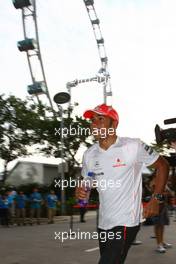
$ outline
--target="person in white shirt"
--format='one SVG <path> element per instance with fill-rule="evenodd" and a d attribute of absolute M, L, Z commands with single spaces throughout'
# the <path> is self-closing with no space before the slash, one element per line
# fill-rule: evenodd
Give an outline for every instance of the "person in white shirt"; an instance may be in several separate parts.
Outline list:
<path fill-rule="evenodd" d="M 95 177 L 97 190 L 99 194 L 100 205 L 99 210 L 99 223 L 98 227 L 99 237 L 100 257 L 99 264 L 122 264 L 125 260 L 129 249 L 139 230 L 140 223 L 146 218 L 159 214 L 159 201 L 162 197 L 166 182 L 167 182 L 169 166 L 166 160 L 158 155 L 152 148 L 148 146 L 139 139 L 135 139 L 124 137 L 118 137 L 116 131 L 119 121 L 119 117 L 115 109 L 105 104 L 101 104 L 91 110 L 87 110 L 84 114 L 84 117 L 90 119 L 91 125 L 90 124 L 91 131 L 97 142 L 84 153 L 83 161 L 82 176 L 85 177 L 92 171 Z M 147 207 L 143 210 L 141 202 L 142 192 L 142 178 L 141 174 L 143 165 L 149 166 L 151 165 L 157 170 L 156 183 L 154 193 Z M 84 187 L 76 187 L 76 199 L 85 199 L 87 194 Z M 106 236 L 106 240 L 102 240 L 102 236 Z"/>

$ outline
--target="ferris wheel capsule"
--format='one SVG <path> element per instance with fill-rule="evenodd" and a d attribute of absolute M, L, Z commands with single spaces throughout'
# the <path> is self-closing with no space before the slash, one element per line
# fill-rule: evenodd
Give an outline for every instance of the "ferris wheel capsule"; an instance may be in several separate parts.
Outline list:
<path fill-rule="evenodd" d="M 93 5 L 94 4 L 94 0 L 84 0 L 84 1 L 87 7 L 88 6 Z"/>
<path fill-rule="evenodd" d="M 98 19 L 94 19 L 96 20 L 91 20 L 92 25 L 99 25 L 100 24 L 100 20 Z"/>
<path fill-rule="evenodd" d="M 27 90 L 30 95 L 33 95 L 46 94 L 47 90 L 44 82 L 42 81 L 38 82 L 33 83 L 35 84 L 29 85 L 27 86 Z"/>
<path fill-rule="evenodd" d="M 35 39 L 31 38 L 32 39 L 26 38 L 25 40 L 19 41 L 17 43 L 18 48 L 21 52 L 24 51 L 32 50 L 37 49 L 37 41 Z"/>
<path fill-rule="evenodd" d="M 13 4 L 16 9 L 21 9 L 25 7 L 31 6 L 33 4 L 32 0 L 12 0 Z"/>
<path fill-rule="evenodd" d="M 97 44 L 104 44 L 104 39 L 102 37 L 101 39 L 97 39 Z"/>

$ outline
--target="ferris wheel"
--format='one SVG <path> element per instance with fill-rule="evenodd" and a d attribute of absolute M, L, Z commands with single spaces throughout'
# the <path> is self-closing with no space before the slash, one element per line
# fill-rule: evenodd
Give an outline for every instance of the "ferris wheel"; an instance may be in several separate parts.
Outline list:
<path fill-rule="evenodd" d="M 32 84 L 28 85 L 27 89 L 29 94 L 35 96 L 40 103 L 39 96 L 44 94 L 47 98 L 52 109 L 53 109 L 53 104 L 49 92 L 49 90 L 46 79 L 44 69 L 40 47 L 38 30 L 36 8 L 36 0 L 12 0 L 15 8 L 20 10 L 21 8 L 24 39 L 18 42 L 18 49 L 22 52 L 26 52 L 28 64 L 32 81 Z M 105 42 L 101 31 L 100 24 L 100 20 L 97 15 L 94 5 L 94 0 L 83 0 L 91 23 L 97 46 L 98 50 L 99 57 L 101 65 L 96 75 L 92 77 L 84 79 L 77 79 L 71 82 L 67 82 L 66 86 L 70 95 L 71 95 L 71 89 L 81 83 L 91 82 L 93 81 L 97 82 L 101 84 L 103 88 L 103 93 L 104 103 L 107 103 L 107 99 L 112 97 L 112 92 L 110 80 L 110 75 L 108 71 L 108 59 L 105 47 Z M 32 37 L 31 34 L 31 28 L 33 28 L 32 33 Z M 37 71 L 35 70 L 37 66 Z"/>
<path fill-rule="evenodd" d="M 105 42 L 102 33 L 100 25 L 100 20 L 97 15 L 94 5 L 94 0 L 83 0 L 91 23 L 96 42 L 98 50 L 99 57 L 101 65 L 101 67 L 99 70 L 97 75 L 93 77 L 84 79 L 77 79 L 73 81 L 67 83 L 67 88 L 69 93 L 71 94 L 71 89 L 81 83 L 83 83 L 95 81 L 103 85 L 103 93 L 104 103 L 107 103 L 108 98 L 111 100 L 108 100 L 109 101 L 111 102 L 112 94 L 112 90 L 110 80 L 110 75 L 108 71 L 108 59 L 105 47 Z"/>
<path fill-rule="evenodd" d="M 32 81 L 32 84 L 31 84 L 27 86 L 27 90 L 30 95 L 35 95 L 39 103 L 40 101 L 39 96 L 42 95 L 46 95 L 46 96 L 53 111 L 53 106 L 48 87 L 45 74 L 44 69 L 40 47 L 38 29 L 37 21 L 36 6 L 36 0 L 13 0 L 14 7 L 17 9 L 21 9 L 24 39 L 20 41 L 18 41 L 17 45 L 20 52 L 26 52 L 28 64 Z"/>

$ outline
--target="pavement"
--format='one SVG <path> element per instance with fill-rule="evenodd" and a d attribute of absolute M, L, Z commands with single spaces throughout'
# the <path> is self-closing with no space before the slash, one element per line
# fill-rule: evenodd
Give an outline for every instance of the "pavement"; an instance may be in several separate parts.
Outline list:
<path fill-rule="evenodd" d="M 7 228 L 0 226 L 0 263 L 5 264 L 36 264 L 40 263 L 45 264 L 97 264 L 99 257 L 98 241 L 93 237 L 88 236 L 96 232 L 96 213 L 91 211 L 86 214 L 86 223 L 79 223 L 79 216 L 74 216 L 72 236 L 69 235 L 70 225 L 70 217 L 67 216 L 57 217 L 55 223 L 48 225 L 44 218 L 41 225 L 25 226 L 11 226 Z M 142 241 L 142 244 L 137 246 L 133 246 L 130 250 L 125 264 L 176 264 L 176 223 L 171 216 L 171 225 L 166 227 L 165 234 L 165 241 L 173 244 L 173 248 L 169 249 L 163 254 L 155 252 L 156 246 L 155 239 L 151 239 L 151 235 L 153 235 L 153 226 L 142 226 L 137 238 L 137 239 Z M 86 239 L 81 239 L 81 234 L 86 235 Z"/>

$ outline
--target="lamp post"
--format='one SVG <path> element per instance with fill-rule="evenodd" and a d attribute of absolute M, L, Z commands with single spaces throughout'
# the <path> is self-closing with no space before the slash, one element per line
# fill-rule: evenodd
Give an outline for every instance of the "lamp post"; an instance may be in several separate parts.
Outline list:
<path fill-rule="evenodd" d="M 60 126 L 60 133 L 61 151 L 61 180 L 63 183 L 65 179 L 64 166 L 63 162 L 64 156 L 64 152 L 63 146 L 64 148 L 64 142 L 62 133 L 64 126 L 63 113 L 63 109 L 62 104 L 64 104 L 70 101 L 70 95 L 68 93 L 64 92 L 60 92 L 55 95 L 53 99 L 55 103 L 56 103 L 58 108 L 60 112 L 60 119 L 61 117 Z M 63 188 L 61 188 L 61 213 L 63 216 L 66 212 L 65 203 L 65 189 Z"/>

